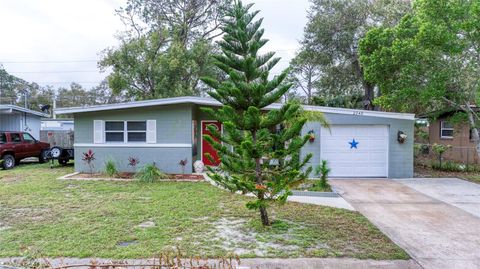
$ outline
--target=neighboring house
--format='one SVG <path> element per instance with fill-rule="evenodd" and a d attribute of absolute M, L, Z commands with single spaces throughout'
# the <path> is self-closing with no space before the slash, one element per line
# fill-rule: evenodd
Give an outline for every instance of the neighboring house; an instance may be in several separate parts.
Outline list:
<path fill-rule="evenodd" d="M 209 165 L 217 165 L 218 160 L 211 164 L 205 155 L 206 151 L 215 156 L 215 150 L 201 137 L 208 133 L 206 126 L 214 123 L 220 130 L 222 126 L 200 110 L 200 107 L 220 107 L 220 103 L 213 99 L 200 97 L 179 97 L 171 98 L 85 107 L 63 108 L 56 109 L 56 114 L 73 114 L 75 129 L 75 170 L 85 172 L 90 170 L 81 159 L 82 153 L 91 149 L 95 154 L 94 170 L 103 171 L 105 159 L 114 159 L 120 171 L 132 171 L 127 162 L 129 157 L 139 158 L 141 165 L 153 162 L 166 173 L 181 173 L 180 160 L 187 159 L 188 164 L 184 172 L 191 173 L 193 163 L 198 159 Z M 380 177 L 403 178 L 413 176 L 413 144 L 414 114 L 394 113 L 311 106 L 304 106 L 305 110 L 319 111 L 324 113 L 331 125 L 329 129 L 323 127 L 317 122 L 308 122 L 302 133 L 314 133 L 316 140 L 307 143 L 302 150 L 302 155 L 313 153 L 311 165 L 317 166 L 322 158 L 328 160 L 332 177 Z M 267 110 L 280 108 L 281 104 L 274 104 L 265 108 Z M 403 132 L 407 137 L 403 143 L 399 142 L 399 136 Z"/>
<path fill-rule="evenodd" d="M 22 131 L 30 133 L 35 139 L 39 140 L 40 136 L 41 117 L 49 117 L 49 115 L 44 113 L 24 108 L 14 105 L 0 105 L 0 130 L 7 131 Z"/>
<path fill-rule="evenodd" d="M 449 113 L 444 113 L 429 121 L 429 144 L 441 144 L 453 146 L 442 156 L 446 159 L 467 164 L 480 163 L 476 152 L 475 145 L 472 139 L 471 130 L 468 123 L 453 123 L 448 119 L 455 112 L 447 112 Z"/>

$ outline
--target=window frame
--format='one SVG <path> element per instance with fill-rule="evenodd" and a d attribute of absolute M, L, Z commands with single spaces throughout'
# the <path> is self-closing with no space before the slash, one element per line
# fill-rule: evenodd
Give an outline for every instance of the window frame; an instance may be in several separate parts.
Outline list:
<path fill-rule="evenodd" d="M 10 139 L 11 143 L 16 144 L 21 144 L 23 141 L 23 136 L 19 133 L 18 133 L 14 132 L 16 133 L 10 133 Z M 18 136 L 20 140 L 21 141 L 14 141 L 12 135 L 18 135 Z"/>
<path fill-rule="evenodd" d="M 22 138 L 25 143 L 36 143 L 37 140 L 30 134 L 28 133 L 22 133 Z M 26 135 L 27 136 L 31 138 L 31 140 L 29 139 L 25 139 Z"/>
<path fill-rule="evenodd" d="M 445 120 L 441 120 L 440 123 L 440 138 L 443 139 L 453 139 L 454 132 L 454 128 L 453 124 L 452 124 Z M 443 131 L 451 131 L 452 133 L 452 135 L 451 136 L 447 136 L 443 135 Z M 447 123 L 451 125 L 451 127 L 444 127 L 444 123 Z"/>
<path fill-rule="evenodd" d="M 135 144 L 142 143 L 147 143 L 147 120 L 105 120 L 104 123 L 104 139 L 105 143 L 137 143 Z M 145 123 L 145 130 L 128 130 L 128 123 L 130 122 L 140 122 Z M 145 140 L 143 141 L 128 141 L 128 134 L 131 133 L 144 133 L 145 135 Z M 123 130 L 106 130 L 106 127 L 108 122 L 122 122 L 123 124 Z M 107 141 L 107 133 L 122 133 L 123 135 L 123 141 Z"/>

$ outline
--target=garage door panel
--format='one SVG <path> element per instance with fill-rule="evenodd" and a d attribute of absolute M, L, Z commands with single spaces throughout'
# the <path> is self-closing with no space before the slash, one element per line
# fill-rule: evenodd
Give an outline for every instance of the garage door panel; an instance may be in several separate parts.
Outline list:
<path fill-rule="evenodd" d="M 327 160 L 331 171 L 330 176 L 335 177 L 387 177 L 388 173 L 388 126 L 384 125 L 331 125 L 330 130 L 322 128 L 320 137 L 321 151 L 321 159 Z M 354 139 L 358 143 L 356 148 L 351 148 L 350 142 Z"/>

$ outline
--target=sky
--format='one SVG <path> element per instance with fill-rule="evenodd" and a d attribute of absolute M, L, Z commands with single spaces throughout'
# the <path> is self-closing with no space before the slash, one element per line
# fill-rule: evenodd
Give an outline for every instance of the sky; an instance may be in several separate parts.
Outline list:
<path fill-rule="evenodd" d="M 115 9 L 125 5 L 126 0 L 44 0 L 40 1 L 32 0 L 0 0 L 0 62 L 7 72 L 30 82 L 36 82 L 42 86 L 51 85 L 55 88 L 68 86 L 72 82 L 77 82 L 87 88 L 95 87 L 109 72 L 102 73 L 97 66 L 102 50 L 108 47 L 115 47 L 118 43 L 115 35 L 124 30 L 124 26 L 120 20 L 115 14 Z M 265 29 L 265 35 L 270 41 L 265 48 L 276 52 L 282 59 L 272 72 L 277 73 L 288 66 L 288 62 L 295 54 L 303 34 L 303 29 L 307 21 L 306 15 L 309 4 L 309 0 L 245 0 L 255 3 L 254 9 L 262 11 L 258 16 L 264 18 L 263 25 Z"/>

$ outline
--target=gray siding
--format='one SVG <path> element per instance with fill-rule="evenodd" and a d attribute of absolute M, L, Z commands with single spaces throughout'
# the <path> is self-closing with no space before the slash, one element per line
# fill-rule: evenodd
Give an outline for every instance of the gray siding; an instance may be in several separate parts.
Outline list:
<path fill-rule="evenodd" d="M 390 178 L 406 178 L 413 177 L 413 144 L 414 120 L 405 120 L 386 118 L 337 114 L 325 113 L 325 115 L 331 125 L 353 125 L 370 124 L 389 125 L 389 162 L 388 173 Z M 309 153 L 312 153 L 311 165 L 315 166 L 319 164 L 321 160 L 320 151 L 321 128 L 320 123 L 314 122 L 308 122 L 303 129 L 303 134 L 307 134 L 308 130 L 314 130 L 317 138 L 314 143 L 307 143 L 302 150 L 302 157 Z M 397 133 L 400 130 L 408 135 L 406 143 L 401 144 L 397 142 Z"/>
<path fill-rule="evenodd" d="M 19 114 L 0 114 L 0 130 L 9 131 L 21 131 L 21 115 Z"/>
<path fill-rule="evenodd" d="M 101 148 L 79 147 L 75 147 L 75 171 L 85 172 L 89 172 L 89 166 L 81 160 L 83 152 L 87 152 L 90 148 L 94 151 L 96 160 L 93 163 L 93 172 L 100 172 L 104 171 L 105 162 L 110 159 L 115 162 L 118 170 L 124 172 L 133 172 L 132 168 L 128 164 L 128 157 L 134 157 L 139 158 L 140 162 L 137 168 L 144 166 L 146 164 L 155 162 L 156 166 L 166 173 L 181 173 L 181 167 L 178 163 L 182 159 L 188 158 L 188 164 L 185 168 L 185 173 L 192 173 L 192 167 L 191 148 L 137 148 L 133 147 L 123 148 Z"/>
<path fill-rule="evenodd" d="M 41 122 L 39 116 L 33 115 L 27 113 L 25 118 L 25 113 L 13 113 L 11 114 L 0 114 L 0 130 L 11 131 L 25 131 L 30 133 L 35 139 L 40 139 L 40 126 Z"/>
<path fill-rule="evenodd" d="M 140 158 L 140 166 L 154 162 L 165 172 L 170 173 L 181 173 L 181 168 L 178 164 L 181 159 L 187 158 L 188 162 L 185 172 L 192 173 L 192 147 L 169 147 L 168 144 L 192 144 L 192 105 L 183 105 L 138 108 L 74 114 L 74 126 L 75 132 L 74 141 L 76 144 L 83 143 L 93 144 L 93 120 L 146 120 L 155 119 L 157 132 L 157 144 L 165 144 L 161 147 L 157 147 L 153 143 L 151 147 L 104 147 L 108 144 L 95 144 L 91 147 L 85 147 L 75 146 L 75 171 L 87 172 L 89 169 L 87 165 L 81 161 L 81 154 L 91 148 L 95 153 L 95 171 L 102 171 L 106 160 L 111 159 L 115 160 L 120 171 L 131 171 L 126 162 L 129 156 Z"/>

